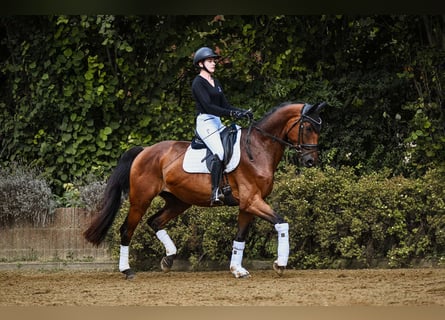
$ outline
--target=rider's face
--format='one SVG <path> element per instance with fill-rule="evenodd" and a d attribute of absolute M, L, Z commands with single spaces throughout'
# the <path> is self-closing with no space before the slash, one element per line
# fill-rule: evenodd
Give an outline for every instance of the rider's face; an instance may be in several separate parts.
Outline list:
<path fill-rule="evenodd" d="M 215 71 L 216 63 L 216 59 L 212 58 L 207 58 L 209 59 L 205 59 L 203 63 L 204 65 L 210 73 L 213 73 Z"/>

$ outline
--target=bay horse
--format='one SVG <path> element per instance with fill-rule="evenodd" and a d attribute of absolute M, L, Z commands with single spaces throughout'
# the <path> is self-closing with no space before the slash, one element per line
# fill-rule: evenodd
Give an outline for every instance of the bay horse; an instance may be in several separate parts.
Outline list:
<path fill-rule="evenodd" d="M 183 170 L 182 164 L 186 150 L 191 143 L 187 141 L 162 141 L 147 147 L 133 147 L 123 154 L 108 181 L 104 193 L 103 207 L 93 219 L 90 226 L 84 233 L 85 238 L 97 246 L 103 241 L 121 205 L 122 195 L 128 195 L 130 206 L 128 214 L 120 229 L 121 240 L 120 247 L 119 270 L 130 280 L 136 275 L 128 263 L 129 247 L 134 231 L 155 197 L 160 195 L 165 201 L 165 206 L 147 220 L 148 224 L 165 247 L 166 254 L 161 261 L 161 268 L 165 273 L 171 270 L 176 253 L 176 247 L 164 228 L 168 222 L 176 217 L 193 205 L 205 207 L 210 206 L 210 173 L 188 173 Z M 239 165 L 228 176 L 228 181 L 232 189 L 233 198 L 239 203 L 238 228 L 233 244 L 230 270 L 236 278 L 250 277 L 249 273 L 242 265 L 242 260 L 246 237 L 251 223 L 256 216 L 273 224 L 278 234 L 278 256 L 272 267 L 281 276 L 287 264 L 289 253 L 289 226 L 281 215 L 273 210 L 264 200 L 272 192 L 274 173 L 284 153 L 285 147 L 295 149 L 302 165 L 310 168 L 318 162 L 318 141 L 321 125 L 319 113 L 326 103 L 312 105 L 304 103 L 295 103 L 287 102 L 269 111 L 260 121 L 252 123 L 248 128 L 241 128 L 241 153 Z"/>

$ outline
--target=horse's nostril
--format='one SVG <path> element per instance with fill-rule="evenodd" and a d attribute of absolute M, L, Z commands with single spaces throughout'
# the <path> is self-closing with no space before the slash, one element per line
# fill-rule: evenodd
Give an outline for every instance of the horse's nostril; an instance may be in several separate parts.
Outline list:
<path fill-rule="evenodd" d="M 313 167 L 314 165 L 314 160 L 312 159 L 310 159 L 306 161 L 306 166 L 309 167 Z"/>

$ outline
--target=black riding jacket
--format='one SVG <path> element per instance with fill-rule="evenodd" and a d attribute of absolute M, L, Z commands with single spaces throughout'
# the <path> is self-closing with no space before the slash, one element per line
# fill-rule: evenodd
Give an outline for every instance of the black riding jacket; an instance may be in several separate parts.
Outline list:
<path fill-rule="evenodd" d="M 219 81 L 214 78 L 215 88 L 205 79 L 199 75 L 195 77 L 192 83 L 192 94 L 194 99 L 196 103 L 196 110 L 197 114 L 203 113 L 215 115 L 220 117 L 223 116 L 230 117 L 230 111 L 240 110 L 230 105 L 223 92 L 222 87 Z"/>

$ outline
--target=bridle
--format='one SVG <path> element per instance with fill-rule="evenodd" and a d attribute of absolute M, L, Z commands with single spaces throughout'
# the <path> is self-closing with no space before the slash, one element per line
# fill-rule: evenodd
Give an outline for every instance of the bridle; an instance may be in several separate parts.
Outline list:
<path fill-rule="evenodd" d="M 265 131 L 256 125 L 250 124 L 248 130 L 246 141 L 246 151 L 250 160 L 253 161 L 253 157 L 250 148 L 250 143 L 251 129 L 253 128 L 260 132 L 263 135 L 291 149 L 295 150 L 299 158 L 306 156 L 306 155 L 314 152 L 318 152 L 318 144 L 312 144 L 304 143 L 303 140 L 304 123 L 308 122 L 312 125 L 313 129 L 318 133 L 320 131 L 321 123 L 321 118 L 316 119 L 308 115 L 302 114 L 289 128 L 286 133 L 286 137 L 288 137 L 291 131 L 299 124 L 299 129 L 298 140 L 296 144 L 293 144 L 287 140 L 282 139 L 271 134 Z"/>

